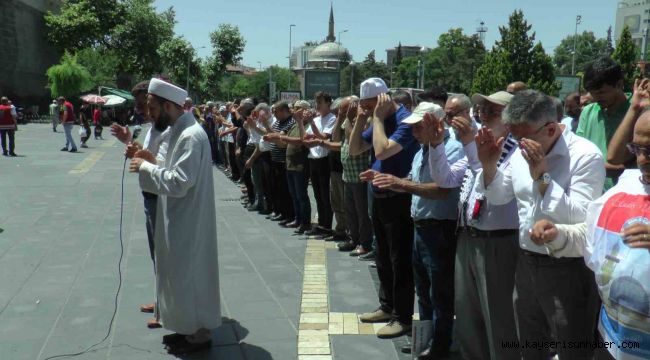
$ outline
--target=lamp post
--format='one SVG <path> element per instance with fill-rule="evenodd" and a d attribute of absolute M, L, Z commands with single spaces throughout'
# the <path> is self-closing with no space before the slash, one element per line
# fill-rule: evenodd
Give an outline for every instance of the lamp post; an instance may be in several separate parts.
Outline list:
<path fill-rule="evenodd" d="M 259 70 L 261 73 L 262 69 L 262 65 L 261 61 L 257 61 L 257 62 L 259 66 Z"/>
<path fill-rule="evenodd" d="M 354 95 L 354 66 L 356 65 L 354 61 L 351 61 L 349 65 L 350 69 L 350 94 L 351 96 Z"/>
<path fill-rule="evenodd" d="M 291 69 L 291 64 L 292 46 L 292 28 L 296 26 L 295 24 L 291 24 L 289 27 L 289 55 L 288 59 L 289 63 L 289 69 Z"/>
<path fill-rule="evenodd" d="M 572 60 L 571 75 L 575 75 L 575 57 L 576 53 L 577 37 L 577 28 L 578 26 L 581 22 L 581 15 L 577 15 L 576 18 L 575 26 L 574 39 L 573 49 Z"/>
<path fill-rule="evenodd" d="M 190 87 L 189 89 L 190 77 L 190 64 L 192 56 L 192 52 L 190 52 L 189 56 L 188 54 L 187 71 L 186 90 L 188 93 L 189 95 Z M 207 48 L 204 46 L 197 48 L 197 50 Z"/>
<path fill-rule="evenodd" d="M 341 34 L 344 33 L 348 32 L 347 28 L 346 30 L 345 30 L 338 32 L 338 41 L 339 39 L 338 43 L 340 47 L 341 44 Z"/>

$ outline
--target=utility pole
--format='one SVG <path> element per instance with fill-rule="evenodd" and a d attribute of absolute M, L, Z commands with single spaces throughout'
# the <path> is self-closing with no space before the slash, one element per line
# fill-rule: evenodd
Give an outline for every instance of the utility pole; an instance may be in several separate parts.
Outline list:
<path fill-rule="evenodd" d="M 581 22 L 581 15 L 577 15 L 576 18 L 574 36 L 573 52 L 572 56 L 572 60 L 571 75 L 575 75 L 575 58 L 576 54 L 577 36 L 577 28 L 578 26 Z"/>
<path fill-rule="evenodd" d="M 289 58 L 288 56 L 289 62 L 289 70 L 291 69 L 291 65 L 292 47 L 292 28 L 296 26 L 295 24 L 291 24 L 289 27 Z"/>

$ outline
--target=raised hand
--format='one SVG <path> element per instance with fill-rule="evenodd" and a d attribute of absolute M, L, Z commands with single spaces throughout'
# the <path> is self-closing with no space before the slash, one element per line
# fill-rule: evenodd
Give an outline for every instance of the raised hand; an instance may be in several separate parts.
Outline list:
<path fill-rule="evenodd" d="M 110 127 L 110 131 L 112 135 L 116 137 L 119 141 L 125 144 L 128 144 L 131 140 L 131 133 L 128 127 L 122 126 L 116 123 L 113 123 Z"/>
<path fill-rule="evenodd" d="M 637 110 L 641 110 L 650 105 L 650 79 L 645 78 L 643 79 L 636 79 L 634 84 L 633 91 L 633 95 L 631 101 L 631 106 Z"/>
<path fill-rule="evenodd" d="M 394 112 L 394 104 L 388 94 L 379 94 L 377 104 L 374 110 L 374 117 L 379 119 L 383 121 Z"/>
<path fill-rule="evenodd" d="M 541 246 L 552 241 L 556 239 L 558 235 L 558 230 L 554 223 L 546 219 L 537 221 L 529 231 L 530 239 L 536 244 Z"/>
<path fill-rule="evenodd" d="M 451 126 L 455 131 L 459 139 L 464 146 L 472 142 L 475 137 L 477 132 L 471 120 L 458 116 L 457 116 L 452 119 Z"/>
<path fill-rule="evenodd" d="M 495 168 L 501 156 L 501 147 L 505 138 L 502 137 L 496 140 L 490 128 L 484 127 L 479 129 L 475 139 L 479 160 L 482 164 L 484 169 L 489 168 Z"/>
<path fill-rule="evenodd" d="M 547 166 L 545 154 L 541 145 L 533 140 L 524 138 L 520 142 L 520 146 L 522 155 L 528 163 L 531 177 L 534 181 L 538 179 L 547 171 Z"/>
<path fill-rule="evenodd" d="M 436 119 L 434 115 L 430 113 L 425 113 L 423 120 L 423 125 L 424 131 L 427 136 L 428 141 L 431 146 L 436 146 L 444 142 L 445 132 L 444 126 L 441 120 Z"/>

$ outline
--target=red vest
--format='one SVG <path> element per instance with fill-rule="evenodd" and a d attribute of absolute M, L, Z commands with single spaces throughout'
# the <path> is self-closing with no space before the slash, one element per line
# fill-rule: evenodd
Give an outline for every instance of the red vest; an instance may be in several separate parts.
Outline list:
<path fill-rule="evenodd" d="M 63 105 L 63 110 L 68 112 L 66 117 L 64 112 L 63 124 L 64 123 L 74 123 L 75 119 L 74 110 L 73 106 L 70 102 L 66 101 L 65 101 Z"/>
<path fill-rule="evenodd" d="M 13 130 L 15 129 L 15 125 L 14 120 L 11 114 L 11 106 L 9 105 L 0 105 L 0 130 Z"/>

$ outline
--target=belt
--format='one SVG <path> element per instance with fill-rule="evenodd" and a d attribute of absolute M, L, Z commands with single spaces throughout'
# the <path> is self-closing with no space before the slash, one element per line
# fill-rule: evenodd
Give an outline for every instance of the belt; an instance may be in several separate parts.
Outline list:
<path fill-rule="evenodd" d="M 480 230 L 473 227 L 468 226 L 463 229 L 472 237 L 479 238 L 488 238 L 503 237 L 515 235 L 518 235 L 519 230 L 511 229 L 504 229 L 488 231 Z"/>
<path fill-rule="evenodd" d="M 415 220 L 414 218 L 413 222 L 416 227 L 427 227 L 443 225 L 445 222 L 445 220 L 431 219 L 423 219 Z"/>
<path fill-rule="evenodd" d="M 156 194 L 151 193 L 143 191 L 142 190 L 142 194 L 145 199 L 157 199 L 158 195 Z"/>
<path fill-rule="evenodd" d="M 527 250 L 521 249 L 523 255 L 531 257 L 542 258 L 550 258 L 550 256 L 546 254 L 544 254 L 533 252 Z"/>
<path fill-rule="evenodd" d="M 373 195 L 376 198 L 382 199 L 395 197 L 401 195 L 401 194 L 394 192 L 388 191 L 390 192 L 384 192 L 380 193 L 374 192 Z"/>

